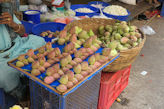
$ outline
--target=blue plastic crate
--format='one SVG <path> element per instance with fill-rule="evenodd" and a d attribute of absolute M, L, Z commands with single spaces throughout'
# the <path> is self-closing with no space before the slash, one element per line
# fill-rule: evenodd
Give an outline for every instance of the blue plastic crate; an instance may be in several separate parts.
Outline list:
<path fill-rule="evenodd" d="M 71 9 L 74 10 L 76 13 L 76 16 L 87 16 L 92 17 L 96 15 L 97 15 L 101 14 L 99 13 L 99 9 L 93 7 L 88 5 L 82 4 L 79 4 L 75 5 L 71 5 Z M 93 10 L 91 11 L 95 11 L 92 13 L 85 13 L 77 12 L 75 10 L 79 8 L 87 8 Z"/>
<path fill-rule="evenodd" d="M 66 25 L 61 23 L 49 22 L 45 23 L 41 23 L 34 26 L 33 25 L 32 32 L 34 34 L 40 36 L 41 33 L 49 30 L 53 32 L 58 31 L 59 31 L 63 30 Z M 45 37 L 44 38 L 46 42 L 51 42 L 53 38 L 48 38 L 47 36 Z"/>
<path fill-rule="evenodd" d="M 108 14 L 103 11 L 103 14 L 108 17 L 111 18 L 116 19 L 122 21 L 127 21 L 129 16 L 130 16 L 131 13 L 127 10 L 128 14 L 129 15 L 124 16 L 120 16 Z"/>
<path fill-rule="evenodd" d="M 30 80 L 30 88 L 31 96 L 30 94 L 31 102 L 31 109 L 96 109 L 97 107 L 98 98 L 99 94 L 100 81 L 101 77 L 101 72 L 99 72 L 91 79 L 87 81 L 76 90 L 74 92 L 70 93 L 67 95 L 66 96 L 58 95 L 55 94 L 50 92 L 43 87 L 38 84 L 34 81 Z"/>

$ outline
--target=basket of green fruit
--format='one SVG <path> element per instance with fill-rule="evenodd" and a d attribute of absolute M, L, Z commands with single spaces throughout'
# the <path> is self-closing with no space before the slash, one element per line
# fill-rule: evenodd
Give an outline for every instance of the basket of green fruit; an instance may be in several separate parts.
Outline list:
<path fill-rule="evenodd" d="M 88 18 L 82 20 L 74 21 L 66 26 L 65 28 L 68 29 L 72 28 L 73 26 L 77 26 L 87 31 L 92 30 L 93 30 L 94 34 L 96 34 L 101 41 L 103 42 L 102 46 L 111 49 L 112 54 L 120 53 L 120 57 L 114 61 L 114 62 L 104 69 L 104 72 L 115 72 L 122 69 L 127 67 L 131 65 L 136 59 L 141 50 L 144 45 L 146 38 L 146 36 L 135 26 L 133 26 L 128 23 L 124 21 L 120 22 L 122 21 L 108 19 L 94 18 Z"/>

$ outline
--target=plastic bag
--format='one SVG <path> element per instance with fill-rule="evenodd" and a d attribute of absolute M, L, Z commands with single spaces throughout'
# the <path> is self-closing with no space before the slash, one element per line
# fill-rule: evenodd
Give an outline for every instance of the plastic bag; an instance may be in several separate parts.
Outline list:
<path fill-rule="evenodd" d="M 149 35 L 154 35 L 156 32 L 153 30 L 154 29 L 149 26 L 145 25 L 146 26 L 142 26 L 140 29 L 144 34 Z"/>
<path fill-rule="evenodd" d="M 100 15 L 98 17 L 97 15 L 92 17 L 93 18 L 103 18 L 108 19 L 108 17 L 106 17 L 103 13 L 101 8 L 99 8 L 100 12 Z"/>
<path fill-rule="evenodd" d="M 48 10 L 47 5 L 40 5 L 40 12 L 44 13 L 48 12 Z"/>
<path fill-rule="evenodd" d="M 65 2 L 65 6 L 67 10 L 70 10 L 71 4 L 69 1 L 70 0 L 66 0 Z"/>

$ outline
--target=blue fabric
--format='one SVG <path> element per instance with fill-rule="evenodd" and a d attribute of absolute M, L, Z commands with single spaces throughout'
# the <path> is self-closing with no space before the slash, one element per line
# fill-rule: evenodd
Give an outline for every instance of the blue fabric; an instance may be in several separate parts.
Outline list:
<path fill-rule="evenodd" d="M 11 39 L 10 35 L 7 30 L 5 25 L 1 24 L 0 27 L 0 50 L 3 50 L 8 48 L 11 47 L 9 50 L 2 53 L 0 53 L 0 88 L 3 88 L 5 92 L 9 92 L 13 90 L 13 89 L 17 87 L 20 81 L 19 79 L 20 77 L 20 72 L 12 68 L 7 65 L 7 62 L 15 58 L 21 54 L 27 53 L 26 52 L 30 49 L 35 49 L 40 47 L 46 44 L 43 38 L 33 35 L 29 35 L 29 37 L 20 38 L 18 34 L 17 37 L 13 42 L 15 42 L 15 44 L 12 48 L 11 45 Z M 15 16 L 13 21 L 19 24 L 21 23 Z M 4 58 L 7 56 L 9 56 L 9 58 Z"/>
<path fill-rule="evenodd" d="M 164 0 L 163 0 L 161 12 L 161 16 L 163 16 L 164 18 Z"/>

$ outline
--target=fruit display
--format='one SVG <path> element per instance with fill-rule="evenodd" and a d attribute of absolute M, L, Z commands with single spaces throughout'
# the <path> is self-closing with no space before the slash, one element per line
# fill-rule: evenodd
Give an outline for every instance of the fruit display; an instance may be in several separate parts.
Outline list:
<path fill-rule="evenodd" d="M 86 40 L 93 36 L 95 36 L 95 35 L 92 30 L 88 30 L 90 31 L 88 32 L 77 26 L 75 26 L 73 27 L 69 30 L 63 29 L 65 30 L 62 30 L 59 34 L 58 44 L 61 45 L 63 45 L 68 42 L 71 42 L 75 44 L 75 48 L 80 48 L 85 41 L 88 41 Z M 97 41 L 97 38 L 96 39 Z"/>
<path fill-rule="evenodd" d="M 81 39 L 85 38 L 86 41 L 81 44 L 79 49 L 76 49 L 76 45 L 74 42 L 78 41 L 76 40 L 72 40 L 61 49 L 57 47 L 53 49 L 53 44 L 49 42 L 46 45 L 39 48 L 35 51 L 31 49 L 25 54 L 19 56 L 15 64 L 18 67 L 24 69 L 24 70 L 29 72 L 31 75 L 35 76 L 40 79 L 46 84 L 51 86 L 51 85 L 55 83 L 60 83 L 54 88 L 57 90 L 61 93 L 63 93 L 70 89 L 82 81 L 88 76 L 95 72 L 98 69 L 110 59 L 112 58 L 111 53 L 111 49 L 107 48 L 101 48 L 101 41 L 98 40 L 97 36 L 95 36 L 90 30 L 90 35 L 89 37 L 88 32 L 82 32 L 86 35 L 87 33 L 87 38 L 83 37 L 82 33 L 77 36 L 76 37 L 76 38 L 80 37 Z M 26 66 L 30 67 L 30 70 L 25 68 L 28 67 Z"/>
<path fill-rule="evenodd" d="M 47 36 L 49 38 L 57 37 L 59 35 L 59 31 L 53 32 L 49 30 L 48 31 L 42 32 L 40 35 L 40 36 L 45 37 Z"/>
<path fill-rule="evenodd" d="M 117 54 L 117 52 L 124 50 L 130 49 L 140 44 L 142 41 L 141 33 L 139 32 L 137 27 L 135 26 L 133 26 L 124 21 L 120 22 L 119 21 L 117 22 L 113 25 L 109 25 L 103 26 L 105 25 L 100 26 L 98 32 L 99 30 L 99 36 L 98 34 L 99 39 L 103 42 L 103 46 L 111 49 L 111 55 L 113 55 Z"/>
<path fill-rule="evenodd" d="M 46 84 L 54 87 L 58 92 L 63 93 L 75 86 L 80 82 L 81 82 L 88 76 L 95 72 L 100 68 L 113 57 L 117 55 L 117 51 L 113 51 L 113 49 L 109 48 L 101 48 L 102 42 L 97 37 L 92 30 L 86 31 L 81 28 L 77 26 L 75 26 L 70 29 L 69 30 L 65 29 L 60 32 L 59 33 L 59 38 L 57 42 L 52 43 L 48 42 L 46 45 L 41 47 L 34 51 L 34 50 L 30 49 L 26 54 L 20 55 L 17 59 L 14 65 L 22 69 L 23 69 L 32 75 L 40 79 L 41 80 Z M 52 32 L 48 31 L 47 30 L 47 34 L 52 34 Z M 52 85 L 56 84 L 56 86 Z"/>

